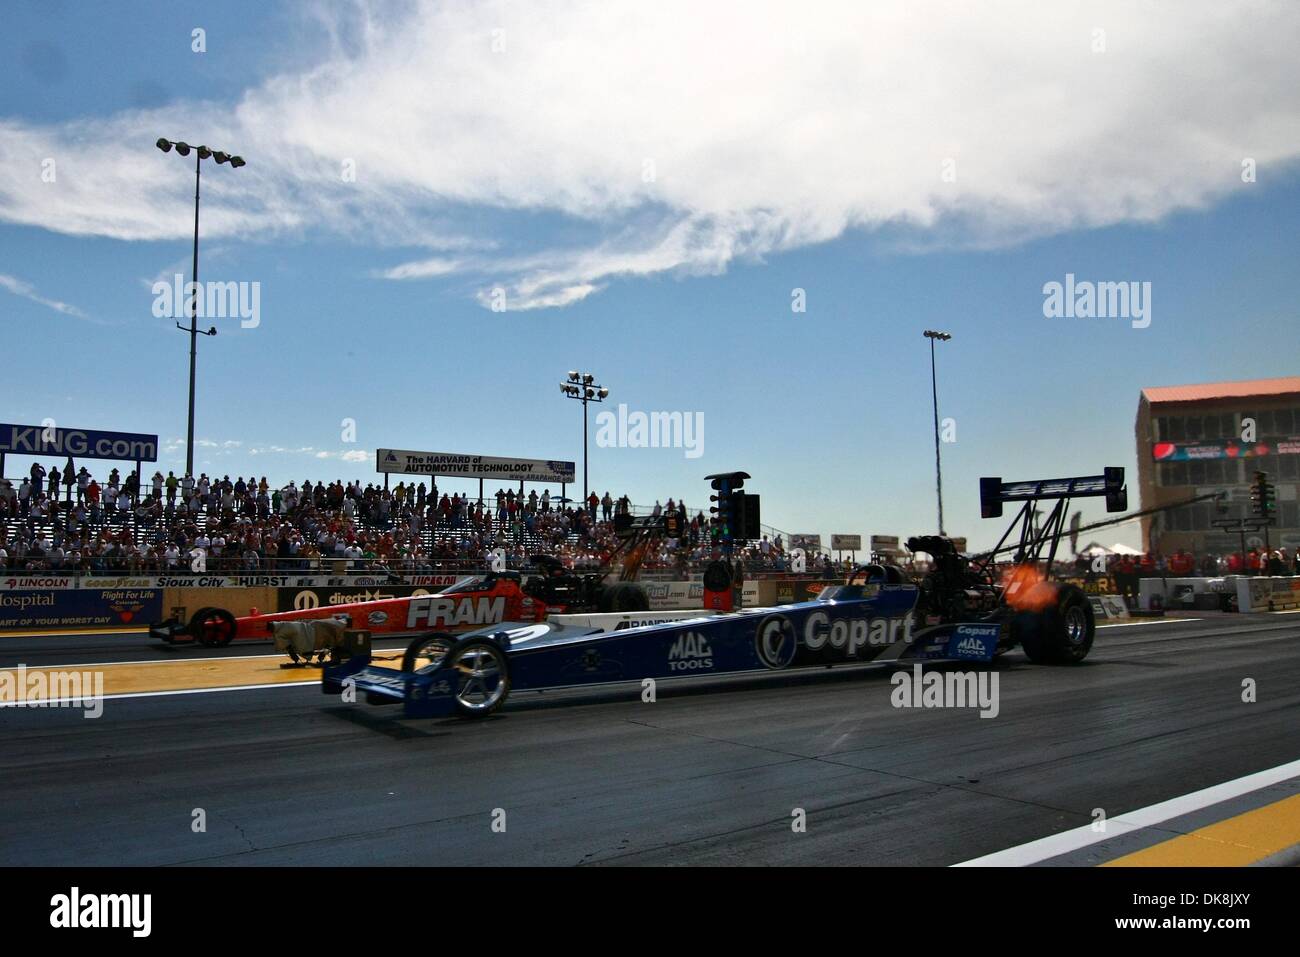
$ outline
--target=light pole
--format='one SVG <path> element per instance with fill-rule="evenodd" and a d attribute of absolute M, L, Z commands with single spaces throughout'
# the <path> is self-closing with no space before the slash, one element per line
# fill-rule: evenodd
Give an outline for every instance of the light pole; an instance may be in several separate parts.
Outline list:
<path fill-rule="evenodd" d="M 174 142 L 160 137 L 155 145 L 166 154 L 174 148 L 179 156 L 187 157 L 192 149 L 196 155 L 195 169 L 196 173 L 192 278 L 194 292 L 190 307 L 191 321 L 188 330 L 177 321 L 176 328 L 190 333 L 189 388 L 186 474 L 193 476 L 194 422 L 196 362 L 197 324 L 197 309 L 199 293 L 198 276 L 199 209 L 201 166 L 202 160 L 212 158 L 219 164 L 229 163 L 233 169 L 247 165 L 242 157 L 211 150 L 205 146 L 192 147 L 183 141 Z M 216 336 L 216 327 L 211 327 L 203 335 Z"/>
<path fill-rule="evenodd" d="M 939 420 L 937 409 L 937 385 L 935 361 L 935 340 L 948 341 L 953 337 L 949 334 L 931 330 L 925 330 L 924 335 L 930 342 L 932 374 L 932 389 L 934 416 L 934 428 L 936 471 L 936 482 L 939 535 L 945 534 L 944 527 L 942 496 Z"/>
<path fill-rule="evenodd" d="M 588 493 L 588 446 L 587 403 L 592 402 L 601 402 L 609 395 L 609 390 L 596 383 L 594 374 L 570 371 L 566 382 L 560 384 L 561 392 L 567 397 L 581 401 L 583 408 L 583 506 L 585 509 Z"/>

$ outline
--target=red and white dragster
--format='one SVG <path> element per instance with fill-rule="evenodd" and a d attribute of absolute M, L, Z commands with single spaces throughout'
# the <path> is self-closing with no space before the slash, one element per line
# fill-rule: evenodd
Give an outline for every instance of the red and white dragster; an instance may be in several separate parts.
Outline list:
<path fill-rule="evenodd" d="M 474 576 L 437 593 L 315 607 L 310 609 L 263 614 L 252 608 L 250 615 L 238 617 L 223 608 L 205 607 L 194 612 L 187 624 L 171 618 L 150 628 L 150 635 L 173 644 L 197 643 L 207 647 L 222 647 L 234 641 L 271 641 L 275 622 L 346 619 L 352 628 L 369 631 L 374 638 L 408 636 L 434 631 L 457 633 L 504 622 L 535 623 L 557 614 L 591 612 L 639 613 L 649 611 L 648 597 L 639 585 L 623 582 L 595 587 L 551 565 L 544 565 L 544 573 L 523 578 L 519 571 L 503 571 Z"/>

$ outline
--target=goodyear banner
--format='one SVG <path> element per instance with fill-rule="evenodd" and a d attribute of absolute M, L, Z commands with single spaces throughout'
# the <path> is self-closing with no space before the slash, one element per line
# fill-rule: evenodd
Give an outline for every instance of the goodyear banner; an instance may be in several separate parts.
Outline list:
<path fill-rule="evenodd" d="M 77 590 L 17 590 L 0 592 L 0 630 L 97 628 L 139 625 L 142 629 L 162 618 L 162 592 L 157 589 L 81 589 Z"/>
<path fill-rule="evenodd" d="M 0 452 L 32 455 L 107 459 L 129 461 L 153 462 L 157 460 L 158 436 L 154 435 L 56 428 L 52 426 L 0 424 Z"/>
<path fill-rule="evenodd" d="M 574 461 L 538 460 L 524 458 L 506 458 L 466 454 L 385 449 L 376 449 L 376 471 L 386 473 L 424 475 L 562 484 L 572 484 L 575 480 L 576 469 Z"/>

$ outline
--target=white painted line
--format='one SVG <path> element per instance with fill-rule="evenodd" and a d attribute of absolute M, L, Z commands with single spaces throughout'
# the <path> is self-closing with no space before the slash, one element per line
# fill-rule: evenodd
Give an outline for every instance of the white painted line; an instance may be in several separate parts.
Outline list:
<path fill-rule="evenodd" d="M 262 654 L 195 657 L 185 656 L 173 658 L 143 659 L 108 662 L 69 664 L 25 664 L 27 670 L 69 670 L 115 666 L 170 665 L 194 662 L 217 662 L 281 657 L 289 660 L 286 653 L 272 651 Z M 399 650 L 401 645 L 389 647 L 375 647 L 376 651 L 383 652 Z M 21 664 L 0 666 L 0 672 L 17 669 Z"/>
<path fill-rule="evenodd" d="M 119 661 L 71 664 L 27 664 L 28 671 L 40 669 L 69 670 L 96 667 L 166 665 L 194 662 L 213 662 L 272 658 L 278 655 L 288 658 L 282 653 L 271 652 L 265 654 L 198 657 L 182 657 L 161 659 L 143 659 Z M 0 671 L 16 669 L 18 665 L 0 666 Z"/>
<path fill-rule="evenodd" d="M 1027 866 L 1155 825 L 1300 776 L 1300 760 L 1297 760 L 1108 819 L 1105 832 L 1096 832 L 1090 824 L 1014 847 L 953 865 L 957 867 L 988 866 Z"/>
<path fill-rule="evenodd" d="M 1094 626 L 1098 629 L 1104 628 L 1127 627 L 1146 625 L 1181 623 L 1204 620 L 1199 618 L 1167 619 L 1162 618 L 1148 621 L 1136 621 L 1098 625 Z"/>
<path fill-rule="evenodd" d="M 283 682 L 253 685 L 216 687 L 210 688 L 169 690 L 165 691 L 111 694 L 105 695 L 96 700 L 111 700 L 238 691 L 288 687 L 319 686 L 319 680 L 296 682 Z M 59 706 L 70 702 L 80 705 L 86 698 L 62 698 L 48 700 L 42 699 L 36 702 L 0 702 L 0 708 L 20 708 L 34 709 Z"/>

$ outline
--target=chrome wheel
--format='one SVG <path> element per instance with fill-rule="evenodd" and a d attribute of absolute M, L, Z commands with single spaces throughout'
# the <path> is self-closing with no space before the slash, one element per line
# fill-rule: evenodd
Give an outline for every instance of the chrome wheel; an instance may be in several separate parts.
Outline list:
<path fill-rule="evenodd" d="M 479 715 L 490 713 L 504 700 L 509 688 L 507 666 L 502 652 L 493 645 L 475 642 L 465 646 L 455 652 L 449 666 L 459 672 L 460 682 L 456 697 L 460 707 L 466 714 Z"/>
<path fill-rule="evenodd" d="M 1065 613 L 1065 624 L 1066 636 L 1069 643 L 1076 646 L 1081 645 L 1087 640 L 1088 632 L 1087 614 L 1083 606 L 1075 604 L 1070 606 Z"/>

